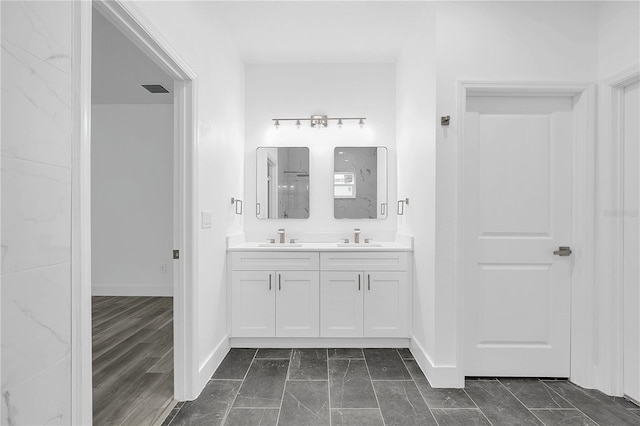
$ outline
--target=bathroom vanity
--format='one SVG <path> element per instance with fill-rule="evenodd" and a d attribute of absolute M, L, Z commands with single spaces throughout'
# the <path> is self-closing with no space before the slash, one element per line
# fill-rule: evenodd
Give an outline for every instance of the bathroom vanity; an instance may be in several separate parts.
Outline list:
<path fill-rule="evenodd" d="M 378 343 L 394 344 L 380 339 L 406 339 L 410 337 L 411 295 L 411 245 L 399 243 L 346 244 L 332 243 L 270 244 L 244 243 L 228 247 L 229 264 L 230 334 L 231 339 L 246 338 L 241 341 L 258 345 L 276 346 L 282 338 L 293 338 L 303 345 L 321 345 L 329 339 L 334 346 L 337 339 L 347 346 L 362 345 L 364 339 L 378 339 Z"/>

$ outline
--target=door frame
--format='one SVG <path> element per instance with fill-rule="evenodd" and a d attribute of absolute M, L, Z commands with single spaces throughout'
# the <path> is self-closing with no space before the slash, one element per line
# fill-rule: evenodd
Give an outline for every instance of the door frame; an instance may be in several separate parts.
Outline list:
<path fill-rule="evenodd" d="M 92 339 L 91 316 L 91 72 L 92 8 L 95 7 L 131 41 L 150 57 L 156 64 L 174 79 L 174 187 L 173 236 L 174 248 L 180 250 L 180 260 L 174 262 L 174 398 L 181 400 L 194 399 L 198 372 L 197 349 L 197 306 L 196 301 L 197 239 L 195 215 L 197 211 L 197 198 L 195 192 L 197 185 L 197 76 L 155 29 L 147 21 L 134 4 L 123 0 L 94 0 L 90 2 L 74 2 L 74 48 L 74 85 L 77 89 L 74 94 L 73 112 L 74 120 L 72 182 L 72 319 L 71 372 L 72 389 L 71 400 L 71 424 L 92 424 Z"/>
<path fill-rule="evenodd" d="M 457 81 L 458 106 L 457 193 L 456 201 L 455 272 L 455 282 L 457 330 L 456 348 L 458 383 L 464 387 L 464 317 L 465 313 L 464 304 L 465 287 L 464 268 L 466 251 L 464 222 L 462 212 L 465 207 L 464 181 L 465 127 L 466 102 L 469 95 L 501 96 L 566 96 L 574 98 L 573 120 L 572 221 L 572 247 L 574 254 L 572 261 L 571 304 L 571 380 L 577 384 L 589 386 L 593 378 L 595 334 L 583 329 L 596 330 L 593 312 L 595 286 L 594 245 L 595 227 L 595 153 L 595 85 L 587 83 L 484 81 Z"/>
<path fill-rule="evenodd" d="M 602 253 L 610 264 L 602 268 L 611 281 L 611 291 L 610 295 L 602 294 L 600 308 L 603 313 L 604 330 L 603 339 L 609 339 L 602 343 L 605 374 L 601 374 L 599 386 L 613 395 L 624 396 L 624 362 L 623 358 L 624 348 L 624 266 L 623 262 L 624 248 L 624 220 L 616 213 L 624 210 L 624 139 L 623 135 L 624 93 L 626 87 L 640 80 L 640 65 L 636 64 L 604 80 L 600 88 L 600 100 L 602 107 L 603 117 L 601 121 L 603 149 L 609 156 L 609 162 L 605 167 L 605 174 L 608 170 L 609 191 L 608 198 L 602 200 L 602 206 L 605 210 L 600 213 L 604 214 L 602 229 L 609 238 L 602 241 Z M 606 221 L 607 211 L 615 213 Z"/>

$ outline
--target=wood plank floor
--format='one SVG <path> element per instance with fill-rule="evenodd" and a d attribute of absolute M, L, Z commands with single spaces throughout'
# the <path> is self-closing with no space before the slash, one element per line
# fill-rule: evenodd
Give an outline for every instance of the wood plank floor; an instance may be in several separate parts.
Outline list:
<path fill-rule="evenodd" d="M 93 424 L 98 425 L 134 425 L 138 426 L 159 424 L 175 403 L 173 399 L 173 322 L 172 297 L 112 297 L 100 296 L 92 298 L 93 360 Z"/>

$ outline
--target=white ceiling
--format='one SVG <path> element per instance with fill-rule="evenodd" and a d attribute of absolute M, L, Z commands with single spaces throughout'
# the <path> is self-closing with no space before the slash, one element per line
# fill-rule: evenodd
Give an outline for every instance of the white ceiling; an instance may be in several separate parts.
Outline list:
<path fill-rule="evenodd" d="M 221 18 L 234 38 L 245 62 L 252 64 L 281 63 L 326 63 L 395 62 L 411 31 L 419 19 L 425 3 L 413 1 L 285 1 L 214 1 L 202 5 Z"/>
<path fill-rule="evenodd" d="M 164 94 L 151 94 L 140 84 L 162 84 L 168 91 L 173 92 L 173 80 L 148 57 L 98 12 L 94 8 L 93 15 L 92 64 L 92 103 L 97 104 L 171 104 L 173 100 L 173 93 Z"/>

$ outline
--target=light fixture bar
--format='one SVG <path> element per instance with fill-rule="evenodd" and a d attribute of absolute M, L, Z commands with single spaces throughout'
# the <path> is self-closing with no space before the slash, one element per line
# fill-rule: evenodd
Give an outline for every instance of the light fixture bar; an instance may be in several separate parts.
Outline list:
<path fill-rule="evenodd" d="M 280 122 L 289 121 L 294 121 L 297 127 L 299 128 L 301 122 L 306 121 L 310 122 L 311 127 L 316 128 L 322 128 L 327 127 L 329 121 L 337 121 L 338 127 L 341 127 L 344 121 L 357 121 L 361 128 L 365 123 L 366 117 L 328 117 L 325 115 L 313 115 L 308 118 L 273 118 L 272 120 L 276 129 L 280 126 Z"/>

